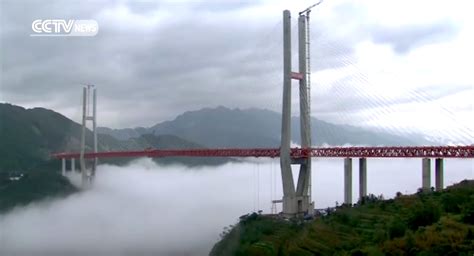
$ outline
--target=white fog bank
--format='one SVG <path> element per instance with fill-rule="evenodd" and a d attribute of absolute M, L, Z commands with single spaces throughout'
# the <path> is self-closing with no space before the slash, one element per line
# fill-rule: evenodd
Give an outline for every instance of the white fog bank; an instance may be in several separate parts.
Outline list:
<path fill-rule="evenodd" d="M 207 255 L 225 226 L 236 223 L 240 215 L 260 209 L 268 213 L 271 208 L 270 200 L 281 198 L 281 183 L 278 159 L 247 163 L 232 163 L 217 167 L 210 167 L 191 169 L 181 166 L 162 166 L 156 165 L 148 159 L 141 159 L 126 167 L 119 167 L 104 165 L 99 166 L 97 177 L 93 188 L 64 198 L 40 202 L 21 207 L 0 216 L 0 255 Z M 417 159 L 394 160 L 368 159 L 368 192 L 393 197 L 397 191 L 404 193 L 415 193 L 421 182 L 421 160 Z M 317 209 L 335 205 L 335 201 L 342 202 L 343 194 L 343 159 L 319 159 L 313 161 L 312 192 Z M 445 185 L 450 185 L 464 179 L 474 179 L 474 160 L 451 160 L 445 160 Z M 354 201 L 358 196 L 358 162 L 354 158 L 353 193 Z"/>

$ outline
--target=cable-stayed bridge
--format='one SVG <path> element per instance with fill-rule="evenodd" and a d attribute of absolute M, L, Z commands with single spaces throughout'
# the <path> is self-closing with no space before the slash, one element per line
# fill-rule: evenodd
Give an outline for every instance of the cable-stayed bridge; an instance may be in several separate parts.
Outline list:
<path fill-rule="evenodd" d="M 435 146 L 379 147 L 313 147 L 311 141 L 311 94 L 310 85 L 311 77 L 309 45 L 309 12 L 300 13 L 298 20 L 298 71 L 292 70 L 292 30 L 290 11 L 283 11 L 283 86 L 281 136 L 281 143 L 279 148 L 230 148 L 165 150 L 151 149 L 128 151 L 98 152 L 97 148 L 96 117 L 96 89 L 89 86 L 84 88 L 83 103 L 81 149 L 80 153 L 72 152 L 65 152 L 53 154 L 55 158 L 62 159 L 62 172 L 66 173 L 66 159 L 71 159 L 71 169 L 75 170 L 75 159 L 79 159 L 84 185 L 92 183 L 99 158 L 137 157 L 259 157 L 280 158 L 280 162 L 283 191 L 283 199 L 276 201 L 283 203 L 283 213 L 289 216 L 300 215 L 311 213 L 314 206 L 311 200 L 311 158 L 316 157 L 344 158 L 344 203 L 352 205 L 352 158 L 359 158 L 359 197 L 367 196 L 367 158 L 421 158 L 422 182 L 421 187 L 425 190 L 431 190 L 431 159 L 435 159 L 435 190 L 441 190 L 444 186 L 444 158 L 474 158 L 474 145 L 450 146 Z M 291 132 L 292 84 L 293 80 L 297 82 L 299 103 L 301 146 L 297 148 L 291 147 Z M 86 126 L 87 121 L 92 121 L 94 139 L 93 152 L 86 152 L 85 142 Z M 389 114 L 388 110 L 379 106 L 392 99 L 374 93 L 377 104 L 366 103 L 382 114 Z M 293 165 L 299 166 L 299 173 L 296 185 L 293 179 L 292 170 Z M 472 136 L 469 129 L 460 130 L 460 136 L 469 140 Z M 421 92 L 416 92 L 409 96 L 419 100 L 425 99 Z M 85 159 L 93 159 L 92 168 L 86 168 Z M 366 78 L 357 76 L 353 78 L 365 82 Z M 337 97 L 330 100 L 345 100 Z M 373 115 L 370 120 L 378 117 Z M 89 110 L 92 101 L 92 111 Z M 340 91 L 334 95 L 340 95 Z M 357 104 L 367 104 L 362 102 Z"/>

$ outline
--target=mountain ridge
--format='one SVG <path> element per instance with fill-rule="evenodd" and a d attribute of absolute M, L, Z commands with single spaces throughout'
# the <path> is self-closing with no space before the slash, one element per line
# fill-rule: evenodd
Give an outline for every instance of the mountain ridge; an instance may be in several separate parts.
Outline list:
<path fill-rule="evenodd" d="M 230 108 L 220 106 L 215 108 L 204 108 L 182 113 L 172 120 L 161 122 L 147 128 L 143 127 L 119 129 L 114 129 L 99 127 L 97 132 L 113 136 L 118 139 L 127 139 L 144 134 L 173 134 L 188 140 L 193 141 L 211 147 L 280 147 L 281 114 L 267 109 L 252 108 L 248 109 Z M 410 134 L 405 136 L 395 135 L 387 132 L 370 130 L 355 126 L 334 124 L 312 117 L 312 131 L 313 145 L 317 146 L 326 145 L 343 145 L 347 144 L 358 145 L 384 146 L 425 145 L 435 143 L 425 139 L 421 136 Z M 293 142 L 300 144 L 300 130 L 299 117 L 294 116 L 292 120 L 292 126 L 291 130 Z"/>

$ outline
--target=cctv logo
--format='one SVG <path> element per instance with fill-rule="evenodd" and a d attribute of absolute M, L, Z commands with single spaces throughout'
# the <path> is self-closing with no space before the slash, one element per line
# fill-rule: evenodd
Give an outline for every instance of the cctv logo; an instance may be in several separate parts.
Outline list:
<path fill-rule="evenodd" d="M 31 26 L 33 33 L 29 36 L 95 36 L 98 32 L 99 28 L 98 23 L 94 20 L 71 20 L 55 19 L 51 19 L 43 20 L 39 19 L 33 21 Z"/>

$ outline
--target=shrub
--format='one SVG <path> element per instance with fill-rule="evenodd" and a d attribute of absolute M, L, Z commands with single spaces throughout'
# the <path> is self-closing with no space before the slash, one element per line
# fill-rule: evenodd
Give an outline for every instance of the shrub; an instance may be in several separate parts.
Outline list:
<path fill-rule="evenodd" d="M 372 239 L 374 243 L 383 243 L 387 238 L 387 234 L 385 230 L 381 228 L 377 228 L 374 233 L 373 235 L 373 239 Z"/>
<path fill-rule="evenodd" d="M 430 201 L 426 201 L 425 203 L 417 203 L 411 208 L 411 212 L 408 219 L 408 224 L 411 229 L 414 230 L 418 229 L 418 227 L 430 225 L 438 221 L 441 215 L 441 212 L 438 205 Z"/>
<path fill-rule="evenodd" d="M 462 208 L 462 221 L 465 223 L 470 224 L 474 224 L 474 203 L 471 199 L 470 203 L 465 204 Z"/>
<path fill-rule="evenodd" d="M 407 228 L 407 227 L 406 223 L 399 218 L 398 217 L 393 219 L 392 220 L 389 224 L 388 229 L 388 234 L 390 239 L 393 239 L 399 237 L 403 237 Z"/>
<path fill-rule="evenodd" d="M 445 212 L 454 213 L 460 213 L 460 203 L 463 203 L 458 201 L 459 197 L 456 197 L 454 194 L 450 193 L 446 193 L 441 196 L 441 202 L 443 209 Z"/>

